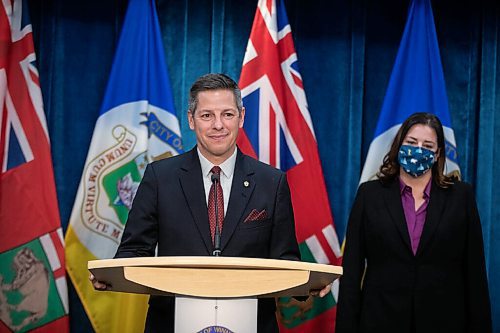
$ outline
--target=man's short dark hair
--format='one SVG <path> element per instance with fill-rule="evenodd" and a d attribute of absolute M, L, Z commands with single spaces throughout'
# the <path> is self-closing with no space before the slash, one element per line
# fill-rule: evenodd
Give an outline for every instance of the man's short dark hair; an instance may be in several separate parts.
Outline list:
<path fill-rule="evenodd" d="M 241 113 L 242 109 L 242 105 L 241 92 L 237 84 L 233 79 L 226 75 L 221 73 L 211 73 L 202 76 L 197 79 L 193 84 L 190 90 L 188 106 L 188 111 L 194 114 L 197 106 L 198 100 L 198 95 L 200 92 L 214 90 L 229 90 L 233 93 L 237 110 Z"/>

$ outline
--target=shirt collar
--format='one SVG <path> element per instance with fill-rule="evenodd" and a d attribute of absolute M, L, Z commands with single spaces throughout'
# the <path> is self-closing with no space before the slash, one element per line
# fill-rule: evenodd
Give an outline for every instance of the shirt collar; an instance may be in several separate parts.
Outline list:
<path fill-rule="evenodd" d="M 237 147 L 231 156 L 222 163 L 219 166 L 223 175 L 227 178 L 231 178 L 234 172 L 237 154 Z M 214 165 L 209 160 L 205 158 L 197 147 L 197 151 L 199 158 L 202 171 L 203 177 L 210 177 L 211 170 Z"/>
<path fill-rule="evenodd" d="M 429 181 L 424 190 L 424 197 L 426 198 L 430 198 L 430 194 L 432 181 L 432 176 L 429 180 Z"/>
<path fill-rule="evenodd" d="M 411 192 L 411 187 L 405 184 L 403 180 L 399 177 L 400 193 L 402 196 L 407 190 L 410 194 Z M 426 198 L 430 198 L 430 194 L 432 181 L 432 177 L 431 177 L 428 182 L 424 190 L 424 197 Z"/>

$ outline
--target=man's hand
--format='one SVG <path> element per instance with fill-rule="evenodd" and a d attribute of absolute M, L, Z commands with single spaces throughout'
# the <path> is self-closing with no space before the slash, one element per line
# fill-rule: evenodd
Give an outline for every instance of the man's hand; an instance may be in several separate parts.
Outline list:
<path fill-rule="evenodd" d="M 111 290 L 111 285 L 110 285 L 105 282 L 97 280 L 93 274 L 90 274 L 89 277 L 90 282 L 92 283 L 95 290 L 102 291 Z"/>
<path fill-rule="evenodd" d="M 325 296 L 329 293 L 330 293 L 332 286 L 332 284 L 327 284 L 323 289 L 319 290 L 311 290 L 310 293 L 311 296 L 323 298 Z"/>

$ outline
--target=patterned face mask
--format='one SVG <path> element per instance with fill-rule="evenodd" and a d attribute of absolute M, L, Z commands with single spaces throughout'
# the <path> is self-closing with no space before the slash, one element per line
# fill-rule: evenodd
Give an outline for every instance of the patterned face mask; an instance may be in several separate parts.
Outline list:
<path fill-rule="evenodd" d="M 422 175 L 428 171 L 433 166 L 435 159 L 435 152 L 428 149 L 422 147 L 418 147 L 407 145 L 401 145 L 398 156 L 399 163 L 405 172 L 414 177 L 418 177 Z"/>

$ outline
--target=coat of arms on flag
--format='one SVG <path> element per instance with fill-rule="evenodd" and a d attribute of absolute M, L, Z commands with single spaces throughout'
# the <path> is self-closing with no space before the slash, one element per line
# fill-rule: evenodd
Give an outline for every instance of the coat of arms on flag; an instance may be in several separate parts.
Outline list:
<path fill-rule="evenodd" d="M 301 252 L 302 260 L 326 264 L 340 265 L 341 253 L 327 194 L 311 117 L 309 112 L 302 79 L 299 69 L 297 56 L 283 0 L 260 0 L 258 5 L 244 60 L 239 85 L 242 92 L 243 103 L 246 109 L 244 128 L 238 139 L 238 145 L 245 153 L 286 172 L 291 192 L 297 235 Z M 290 298 L 283 298 L 278 301 L 280 323 L 282 331 L 295 332 L 332 332 L 334 327 L 336 298 L 338 293 L 338 280 L 333 285 L 332 293 L 321 299 L 310 299 L 306 302 L 299 302 Z"/>
<path fill-rule="evenodd" d="M 136 190 L 142 177 L 147 164 L 152 161 L 175 155 L 182 151 L 182 147 L 177 120 L 168 126 L 163 124 L 173 120 L 170 112 L 147 104 L 141 101 L 122 104 L 113 108 L 102 115 L 103 122 L 99 119 L 98 123 L 104 122 L 106 124 L 95 126 L 102 128 L 94 136 L 100 147 L 90 152 L 83 173 L 83 187 L 78 196 L 82 196 L 79 214 L 82 218 L 83 226 L 95 236 L 102 236 L 118 245 Z M 108 252 L 99 252 L 104 258 L 112 256 L 115 250 L 115 246 L 110 246 Z M 149 119 L 144 121 L 140 116 L 145 114 Z"/>
<path fill-rule="evenodd" d="M 0 128 L 0 332 L 36 330 L 38 332 L 68 332 L 68 302 L 64 260 L 64 247 L 51 158 L 50 143 L 43 106 L 33 42 L 32 27 L 30 23 L 26 0 L 4 1 L 0 9 L 0 99 L 1 103 Z"/>
<path fill-rule="evenodd" d="M 68 314 L 67 294 L 65 272 L 62 262 L 63 256 L 62 234 L 60 229 L 58 231 L 45 235 L 0 254 L 0 260 L 3 264 L 0 273 L 0 319 L 11 331 L 24 331 L 42 326 Z"/>
<path fill-rule="evenodd" d="M 96 293 L 88 281 L 87 260 L 113 258 L 120 241 L 131 205 L 147 164 L 152 161 L 176 155 L 183 151 L 180 129 L 173 103 L 158 19 L 154 0 L 130 0 L 120 37 L 100 114 L 95 127 L 66 236 L 68 264 L 68 271 L 93 326 L 97 332 L 135 332 L 143 330 L 147 306 L 147 296 L 115 293 Z"/>

